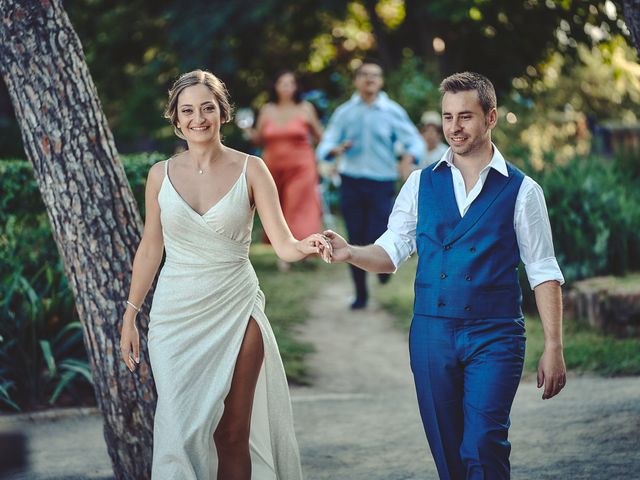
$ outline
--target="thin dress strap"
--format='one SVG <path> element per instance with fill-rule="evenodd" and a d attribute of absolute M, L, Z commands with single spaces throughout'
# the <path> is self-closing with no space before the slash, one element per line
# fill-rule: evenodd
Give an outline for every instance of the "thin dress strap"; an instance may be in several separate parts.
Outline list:
<path fill-rule="evenodd" d="M 242 173 L 244 176 L 246 173 L 246 171 L 248 163 L 249 155 L 247 154 L 246 156 L 244 165 Z"/>
<path fill-rule="evenodd" d="M 165 176 L 168 176 L 168 168 L 169 160 L 171 159 L 167 159 L 165 162 L 165 169 L 164 167 L 165 172 Z"/>

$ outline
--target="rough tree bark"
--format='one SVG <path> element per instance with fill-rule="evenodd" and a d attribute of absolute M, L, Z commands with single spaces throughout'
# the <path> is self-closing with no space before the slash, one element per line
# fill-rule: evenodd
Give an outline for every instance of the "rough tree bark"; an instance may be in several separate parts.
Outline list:
<path fill-rule="evenodd" d="M 148 319 L 147 315 L 140 316 L 142 341 L 140 369 L 131 375 L 119 358 L 119 329 L 126 299 L 133 256 L 140 238 L 141 220 L 83 55 L 82 47 L 59 0 L 0 0 L 0 71 L 8 88 L 21 130 L 27 156 L 33 164 L 35 174 L 49 217 L 54 237 L 63 260 L 66 275 L 73 290 L 84 329 L 84 341 L 92 367 L 96 397 L 104 418 L 104 434 L 117 479 L 149 479 L 152 447 L 152 420 L 156 396 L 146 353 L 146 330 Z"/>
<path fill-rule="evenodd" d="M 640 0 L 624 0 L 624 8 L 625 22 L 631 32 L 631 36 L 639 56 L 640 54 Z"/>

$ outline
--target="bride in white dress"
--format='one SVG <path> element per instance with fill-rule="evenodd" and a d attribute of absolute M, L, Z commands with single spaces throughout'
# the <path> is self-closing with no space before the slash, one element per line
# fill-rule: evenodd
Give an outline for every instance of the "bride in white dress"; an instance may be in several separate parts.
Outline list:
<path fill-rule="evenodd" d="M 158 395 L 155 415 L 152 478 L 159 480 L 250 480 L 297 480 L 302 478 L 298 448 L 295 437 L 287 382 L 275 338 L 264 312 L 264 298 L 248 256 L 255 208 L 278 256 L 289 263 L 330 248 L 324 236 L 316 234 L 299 241 L 292 236 L 280 209 L 276 187 L 263 161 L 222 145 L 219 126 L 230 119 L 231 109 L 225 85 L 211 73 L 198 70 L 180 76 L 170 91 L 166 114 L 180 136 L 187 141 L 189 150 L 151 167 L 146 184 L 146 216 L 143 236 L 135 256 L 130 291 L 121 334 L 121 353 L 126 364 L 133 372 L 139 357 L 139 338 L 134 320 L 160 265 L 164 249 L 166 257 L 153 298 L 148 339 L 150 359 Z"/>

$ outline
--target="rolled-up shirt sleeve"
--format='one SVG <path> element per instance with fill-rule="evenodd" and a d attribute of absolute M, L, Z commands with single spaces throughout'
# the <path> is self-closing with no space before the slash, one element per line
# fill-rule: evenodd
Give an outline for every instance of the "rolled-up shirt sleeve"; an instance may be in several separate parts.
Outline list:
<path fill-rule="evenodd" d="M 531 288 L 534 289 L 537 285 L 554 279 L 563 285 L 564 279 L 555 256 L 552 237 L 552 233 L 545 201 L 544 194 L 541 187 L 529 177 L 524 177 L 515 206 L 514 225 L 521 256 Z"/>
<path fill-rule="evenodd" d="M 395 267 L 395 270 L 415 252 L 416 248 L 417 207 L 420 173 L 419 170 L 411 173 L 398 195 L 388 222 L 388 228 L 382 236 L 376 240 L 375 244 L 383 248 L 391 259 Z"/>

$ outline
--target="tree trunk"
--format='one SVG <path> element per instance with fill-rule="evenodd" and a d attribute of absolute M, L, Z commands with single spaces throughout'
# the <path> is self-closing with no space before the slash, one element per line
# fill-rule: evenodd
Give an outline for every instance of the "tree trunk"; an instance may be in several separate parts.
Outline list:
<path fill-rule="evenodd" d="M 631 36 L 640 57 L 640 0 L 624 0 L 624 8 L 625 22 L 631 32 Z"/>
<path fill-rule="evenodd" d="M 136 374 L 131 374 L 119 358 L 119 331 L 128 291 L 133 255 L 140 239 L 141 220 L 84 58 L 81 45 L 59 0 L 0 0 L 0 70 L 8 89 L 22 133 L 26 154 L 32 163 L 67 277 L 75 295 L 78 312 L 84 328 L 84 341 L 92 367 L 94 386 L 98 404 L 104 416 L 104 434 L 116 477 L 120 479 L 149 479 L 152 447 L 152 421 L 156 396 L 146 353 L 147 315 L 140 315 L 141 347 L 141 363 Z"/>

